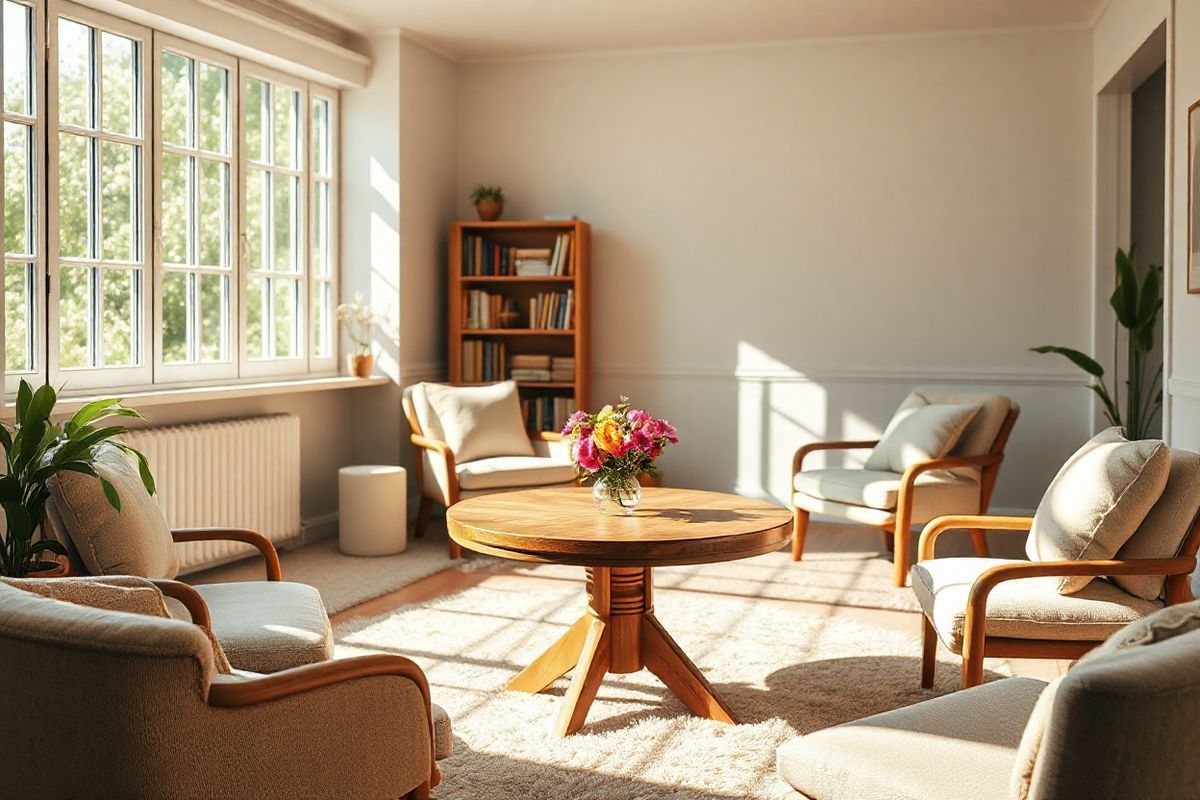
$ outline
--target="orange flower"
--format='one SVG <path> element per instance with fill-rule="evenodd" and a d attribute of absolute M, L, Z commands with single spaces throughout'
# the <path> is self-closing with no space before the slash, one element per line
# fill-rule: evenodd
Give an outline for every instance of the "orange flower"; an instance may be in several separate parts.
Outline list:
<path fill-rule="evenodd" d="M 592 434 L 593 439 L 599 448 L 612 455 L 621 455 L 623 448 L 623 435 L 617 420 L 610 418 L 606 418 L 597 423 Z"/>

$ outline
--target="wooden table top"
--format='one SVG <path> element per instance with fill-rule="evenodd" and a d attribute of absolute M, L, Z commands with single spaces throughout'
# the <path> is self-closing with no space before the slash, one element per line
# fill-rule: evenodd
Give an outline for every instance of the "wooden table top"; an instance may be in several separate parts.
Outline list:
<path fill-rule="evenodd" d="M 643 488 L 640 508 L 631 516 L 609 516 L 594 508 L 590 488 L 554 487 L 480 496 L 457 503 L 447 511 L 448 530 L 455 541 L 476 551 L 517 560 L 590 566 L 656 566 L 718 562 L 749 557 L 780 549 L 791 537 L 792 517 L 788 509 L 763 501 L 725 493 L 673 488 Z"/>

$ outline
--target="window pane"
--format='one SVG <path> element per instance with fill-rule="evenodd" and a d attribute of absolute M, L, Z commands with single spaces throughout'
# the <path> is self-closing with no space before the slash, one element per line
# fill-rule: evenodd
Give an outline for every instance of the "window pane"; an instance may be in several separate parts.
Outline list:
<path fill-rule="evenodd" d="M 272 162 L 278 166 L 297 167 L 297 149 L 298 127 L 296 123 L 299 95 L 298 91 L 276 86 L 272 90 L 273 99 L 272 118 L 273 140 Z"/>
<path fill-rule="evenodd" d="M 266 242 L 268 237 L 269 221 L 265 199 L 269 177 L 263 169 L 247 168 L 246 196 L 244 212 L 249 264 L 251 269 L 264 270 L 269 268 L 266 263 Z"/>
<path fill-rule="evenodd" d="M 91 127 L 92 114 L 90 85 L 91 45 L 91 28 L 61 17 L 58 24 L 59 62 L 59 84 L 58 88 L 59 118 L 63 124 L 85 127 Z"/>
<path fill-rule="evenodd" d="M 185 362 L 189 360 L 187 343 L 188 311 L 188 274 L 174 271 L 164 271 L 162 279 L 162 338 L 163 360 L 168 363 Z"/>
<path fill-rule="evenodd" d="M 160 220 L 164 262 L 171 264 L 190 264 L 189 250 L 190 218 L 189 209 L 192 197 L 190 167 L 191 157 L 164 153 L 161 158 L 161 216 Z"/>
<path fill-rule="evenodd" d="M 313 354 L 318 357 L 329 357 L 332 353 L 331 341 L 332 325 L 332 284 L 323 280 L 314 284 L 313 311 L 313 335 L 314 339 Z"/>
<path fill-rule="evenodd" d="M 135 344 L 134 340 L 135 320 L 138 315 L 138 299 L 141 270 L 131 269 L 108 269 L 102 271 L 102 320 L 104 365 L 109 366 L 131 365 L 136 363 Z"/>
<path fill-rule="evenodd" d="M 275 271 L 288 272 L 298 272 L 300 261 L 297 257 L 297 234 L 299 230 L 299 209 L 296 201 L 299 188 L 299 178 L 294 176 L 272 175 L 273 201 L 273 263 Z"/>
<path fill-rule="evenodd" d="M 9 112 L 28 115 L 32 113 L 31 71 L 30 44 L 32 39 L 31 18 L 31 9 L 16 3 L 5 1 L 4 6 L 3 68 L 4 72 L 4 109 Z"/>
<path fill-rule="evenodd" d="M 161 57 L 161 101 L 160 106 L 162 138 L 164 142 L 179 146 L 190 146 L 192 142 L 190 126 L 192 118 L 191 110 L 192 94 L 190 87 L 192 60 L 183 56 L 164 51 Z"/>
<path fill-rule="evenodd" d="M 29 221 L 29 156 L 32 130 L 27 126 L 18 123 L 4 122 L 4 246 L 7 253 L 30 253 Z"/>
<path fill-rule="evenodd" d="M 296 306 L 298 281 L 276 278 L 271 280 L 273 285 L 273 321 L 275 333 L 275 357 L 280 358 L 297 356 L 297 323 Z"/>
<path fill-rule="evenodd" d="M 229 226 L 228 204 L 229 190 L 229 173 L 227 164 L 200 159 L 199 240 L 199 264 L 207 266 L 229 266 L 227 241 Z"/>
<path fill-rule="evenodd" d="M 227 69 L 199 61 L 199 76 L 198 95 L 199 117 L 198 124 L 199 136 L 198 147 L 208 151 L 230 155 L 228 137 L 228 93 L 229 74 Z"/>
<path fill-rule="evenodd" d="M 247 280 L 246 301 L 246 333 L 249 357 L 259 359 L 266 357 L 263 348 L 265 341 L 263 322 L 264 324 L 263 305 L 266 278 L 251 278 Z"/>
<path fill-rule="evenodd" d="M 312 271 L 315 276 L 328 276 L 330 272 L 329 214 L 330 188 L 328 184 L 318 182 L 313 185 L 314 196 L 312 214 Z"/>
<path fill-rule="evenodd" d="M 33 369 L 30 333 L 31 323 L 30 316 L 34 295 L 33 288 L 33 264 L 7 263 L 5 267 L 5 283 L 4 287 L 5 299 L 5 369 L 9 372 L 27 372 Z"/>
<path fill-rule="evenodd" d="M 258 79 L 248 78 L 246 82 L 244 117 L 246 156 L 249 160 L 265 162 L 266 121 L 264 111 L 267 95 L 267 85 Z"/>
<path fill-rule="evenodd" d="M 101 36 L 102 66 L 102 128 L 107 131 L 130 135 L 140 135 L 138 92 L 140 80 L 136 53 L 138 45 L 132 39 L 102 31 Z"/>
<path fill-rule="evenodd" d="M 68 368 L 90 366 L 89 350 L 91 309 L 91 267 L 65 266 L 60 269 L 60 362 L 63 367 Z"/>
<path fill-rule="evenodd" d="M 90 253 L 89 241 L 91 194 L 90 167 L 91 150 L 89 138 L 64 132 L 60 137 L 58 170 L 59 174 L 59 195 L 58 200 L 60 252 L 63 257 L 88 257 Z"/>
<path fill-rule="evenodd" d="M 324 176 L 330 175 L 329 126 L 329 103 L 326 99 L 313 99 L 312 108 L 312 168 L 318 174 Z"/>
<path fill-rule="evenodd" d="M 203 274 L 200 278 L 200 359 L 208 362 L 228 360 L 227 354 L 228 350 L 225 320 L 228 314 L 228 277 L 223 275 Z"/>
<path fill-rule="evenodd" d="M 103 259 L 134 261 L 138 260 L 138 250 L 135 235 L 138 218 L 136 205 L 137 189 L 137 146 L 105 141 L 101 143 L 102 162 L 101 185 L 103 232 Z"/>

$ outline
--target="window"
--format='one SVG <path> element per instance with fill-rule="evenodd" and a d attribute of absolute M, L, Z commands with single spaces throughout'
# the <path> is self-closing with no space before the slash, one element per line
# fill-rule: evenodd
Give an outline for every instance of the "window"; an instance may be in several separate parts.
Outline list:
<path fill-rule="evenodd" d="M 158 303 L 158 377 L 190 380 L 237 376 L 235 309 L 236 305 L 234 172 L 235 168 L 234 101 L 237 65 L 231 60 L 165 37 L 156 51 L 159 59 L 155 97 L 158 123 L 157 197 Z"/>
<path fill-rule="evenodd" d="M 4 15 L 3 90 L 6 382 L 10 393 L 22 376 L 81 390 L 336 372 L 338 92 L 63 0 L 1 0 Z"/>
<path fill-rule="evenodd" d="M 42 60 L 34 55 L 41 52 L 41 7 L 13 0 L 3 0 L 4 28 L 3 54 L 4 64 L 3 109 L 4 175 L 5 325 L 5 370 L 10 391 L 15 391 L 18 380 L 44 370 L 43 304 L 45 263 L 42 236 L 42 147 Z"/>
<path fill-rule="evenodd" d="M 49 340 L 51 354 L 50 381 L 76 388 L 150 383 L 152 375 L 146 336 L 148 315 L 146 206 L 148 190 L 145 165 L 148 101 L 142 63 L 149 36 L 147 30 L 64 3 L 57 5 L 51 27 L 49 157 L 51 188 L 48 219 L 50 266 Z"/>

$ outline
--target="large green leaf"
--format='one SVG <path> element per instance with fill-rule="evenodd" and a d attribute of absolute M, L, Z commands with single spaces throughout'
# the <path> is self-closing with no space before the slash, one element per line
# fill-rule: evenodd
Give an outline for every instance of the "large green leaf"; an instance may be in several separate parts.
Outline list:
<path fill-rule="evenodd" d="M 31 538 L 33 531 L 32 520 L 25 506 L 18 502 L 7 502 L 2 504 L 7 523 L 6 544 L 8 544 L 8 539 L 14 539 L 20 541 L 27 541 Z"/>
<path fill-rule="evenodd" d="M 20 500 L 22 495 L 20 482 L 13 475 L 6 475 L 0 479 L 0 504 L 4 503 L 17 502 Z"/>
<path fill-rule="evenodd" d="M 102 414 L 109 408 L 120 403 L 119 398 L 108 398 L 94 401 L 83 406 L 73 415 L 66 427 L 66 431 L 69 437 L 80 427 L 89 423 Z"/>
<path fill-rule="evenodd" d="M 138 450 L 128 445 L 118 442 L 117 445 L 127 453 L 133 456 L 136 460 L 138 467 L 140 476 L 144 486 L 150 495 L 156 494 L 156 483 L 151 471 L 146 457 Z"/>
<path fill-rule="evenodd" d="M 29 424 L 38 420 L 44 421 L 48 420 L 57 400 L 56 392 L 50 384 L 44 384 L 36 390 L 27 410 L 24 424 Z"/>
<path fill-rule="evenodd" d="M 1104 370 L 1100 364 L 1088 355 L 1074 349 L 1056 346 L 1038 346 L 1029 349 L 1033 352 L 1042 353 L 1053 353 L 1062 355 L 1089 374 L 1099 378 L 1103 376 Z"/>
<path fill-rule="evenodd" d="M 118 511 L 121 511 L 121 502 L 116 488 L 110 481 L 102 476 L 98 476 L 100 481 L 105 495 L 112 508 Z"/>
<path fill-rule="evenodd" d="M 26 413 L 32 398 L 32 389 L 29 383 L 25 380 L 21 378 L 18 389 L 15 412 L 16 414 L 16 422 L 19 427 L 24 423 L 26 417 Z"/>
<path fill-rule="evenodd" d="M 41 539 L 31 545 L 28 551 L 30 555 L 35 555 L 45 551 L 49 551 L 58 555 L 67 556 L 68 552 L 65 546 L 53 539 Z"/>
<path fill-rule="evenodd" d="M 1114 310 L 1121 325 L 1129 330 L 1137 326 L 1138 282 L 1132 259 L 1132 247 L 1129 255 L 1119 248 L 1116 255 L 1116 268 L 1115 287 L 1109 303 Z"/>

